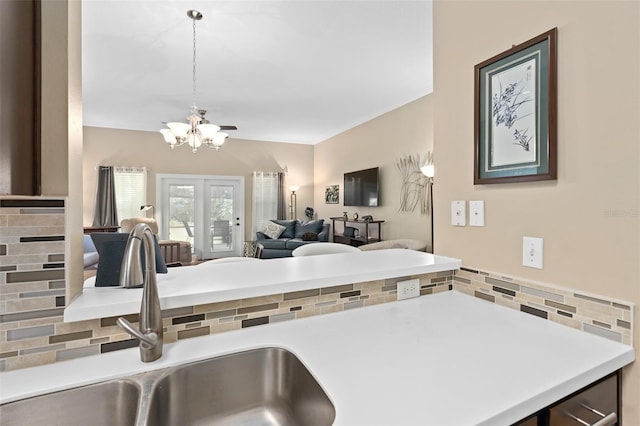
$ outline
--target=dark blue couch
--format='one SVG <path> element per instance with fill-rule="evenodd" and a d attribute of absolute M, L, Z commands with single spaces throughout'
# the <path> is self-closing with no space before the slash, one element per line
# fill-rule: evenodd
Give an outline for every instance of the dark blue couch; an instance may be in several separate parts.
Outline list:
<path fill-rule="evenodd" d="M 285 227 L 285 229 L 277 239 L 273 239 L 269 237 L 261 232 L 256 232 L 256 244 L 261 244 L 263 247 L 261 258 L 266 259 L 286 257 L 290 257 L 293 250 L 305 244 L 323 242 L 327 242 L 329 238 L 329 232 L 330 224 L 325 224 L 323 219 L 304 222 L 297 220 L 273 220 L 271 221 Z M 317 240 L 305 241 L 302 236 L 306 233 L 313 233 L 317 234 Z"/>

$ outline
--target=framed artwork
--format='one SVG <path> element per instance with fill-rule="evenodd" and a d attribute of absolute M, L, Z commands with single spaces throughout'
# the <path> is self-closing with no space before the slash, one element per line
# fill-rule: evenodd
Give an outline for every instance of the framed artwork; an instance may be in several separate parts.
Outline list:
<path fill-rule="evenodd" d="M 328 204 L 338 204 L 339 202 L 339 185 L 328 185 L 327 187 L 326 185 L 325 196 L 325 203 Z"/>
<path fill-rule="evenodd" d="M 508 183 L 556 179 L 557 123 L 557 27 L 514 47 L 475 66 L 475 94 L 474 129 L 475 135 L 474 184 Z"/>

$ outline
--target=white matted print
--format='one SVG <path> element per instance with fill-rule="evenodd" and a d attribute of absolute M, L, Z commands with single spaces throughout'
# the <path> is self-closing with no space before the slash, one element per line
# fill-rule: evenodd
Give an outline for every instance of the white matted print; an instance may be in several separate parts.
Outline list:
<path fill-rule="evenodd" d="M 326 187 L 325 194 L 325 203 L 328 204 L 338 204 L 339 202 L 339 185 L 329 185 Z"/>
<path fill-rule="evenodd" d="M 492 92 L 491 96 L 492 132 L 493 136 L 491 146 L 492 152 L 490 156 L 491 162 L 490 167 L 531 163 L 536 161 L 536 148 L 537 144 L 536 133 L 537 114 L 536 107 L 536 86 L 537 78 L 535 58 L 490 76 Z"/>

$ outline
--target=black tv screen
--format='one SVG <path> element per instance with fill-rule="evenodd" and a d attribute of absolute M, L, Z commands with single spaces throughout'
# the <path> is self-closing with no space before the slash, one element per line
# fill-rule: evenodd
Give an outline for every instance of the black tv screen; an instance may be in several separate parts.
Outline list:
<path fill-rule="evenodd" d="M 378 167 L 374 168 L 346 173 L 344 175 L 344 206 L 360 206 L 377 207 L 379 204 L 379 190 Z"/>

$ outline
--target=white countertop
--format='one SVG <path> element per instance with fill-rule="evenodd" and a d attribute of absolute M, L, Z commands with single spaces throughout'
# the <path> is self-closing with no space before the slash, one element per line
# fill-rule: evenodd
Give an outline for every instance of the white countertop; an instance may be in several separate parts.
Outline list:
<path fill-rule="evenodd" d="M 0 374 L 0 403 L 33 395 L 253 348 L 272 346 L 287 348 L 299 357 L 319 381 L 334 404 L 336 411 L 335 425 L 484 425 L 511 424 L 594 381 L 634 361 L 634 348 L 453 291 L 408 300 L 185 340 L 165 346 L 163 359 L 147 364 L 140 362 L 137 348 Z"/>
<path fill-rule="evenodd" d="M 170 268 L 168 274 L 158 274 L 158 290 L 162 309 L 167 309 L 283 293 L 360 282 L 458 269 L 461 265 L 461 260 L 405 249 L 382 250 L 264 260 L 257 262 L 245 262 L 223 263 L 207 262 L 194 266 Z M 130 314 L 139 312 L 143 289 L 125 289 L 117 287 L 85 287 L 82 293 L 71 302 L 64 312 L 64 321 L 68 322 Z"/>

